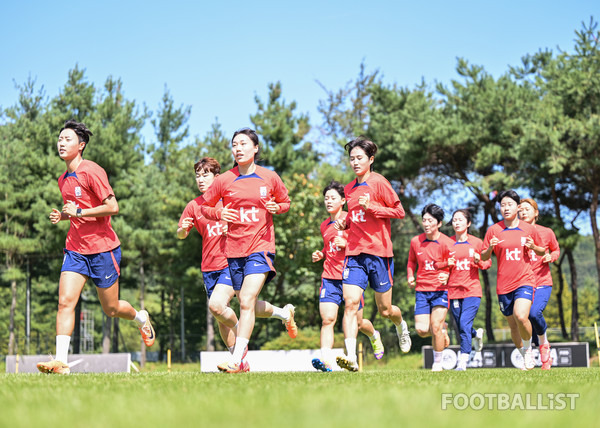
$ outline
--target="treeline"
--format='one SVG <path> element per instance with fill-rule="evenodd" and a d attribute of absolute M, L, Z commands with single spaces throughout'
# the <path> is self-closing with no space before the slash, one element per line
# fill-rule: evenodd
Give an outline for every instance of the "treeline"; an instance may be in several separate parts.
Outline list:
<path fill-rule="evenodd" d="M 410 321 L 415 297 L 406 287 L 405 270 L 410 238 L 420 231 L 420 206 L 435 201 L 450 214 L 455 208 L 472 207 L 478 212 L 472 232 L 481 236 L 500 217 L 494 197 L 499 190 L 513 188 L 536 199 L 542 211 L 540 223 L 554 229 L 563 253 L 553 268 L 556 289 L 550 305 L 565 338 L 578 339 L 578 327 L 598 318 L 600 234 L 596 221 L 600 186 L 600 34 L 593 19 L 577 31 L 572 51 L 554 52 L 547 50 L 531 54 L 497 78 L 464 59 L 457 60 L 457 78 L 448 84 L 422 82 L 411 89 L 387 82 L 378 71 L 369 72 L 363 64 L 357 77 L 342 88 L 326 91 L 318 107 L 321 116 L 316 127 L 294 102 L 286 102 L 280 82 L 269 84 L 266 100 L 256 96 L 256 111 L 249 119 L 261 137 L 262 162 L 278 171 L 287 185 L 293 205 L 288 214 L 276 217 L 278 276 L 261 292 L 264 298 L 279 306 L 289 302 L 296 306 L 299 326 L 307 331 L 319 327 L 318 290 L 321 265 L 311 263 L 310 253 L 322 246 L 318 226 L 326 216 L 320 191 L 333 178 L 345 183 L 353 177 L 341 146 L 354 135 L 365 134 L 380 146 L 374 168 L 392 182 L 408 214 L 405 220 L 393 222 L 396 270 L 395 300 Z M 18 99 L 13 106 L 0 109 L 0 248 L 4 257 L 1 271 L 0 353 L 48 352 L 53 348 L 58 279 L 68 222 L 52 226 L 47 214 L 62 203 L 56 181 L 65 164 L 57 155 L 56 139 L 63 122 L 72 118 L 87 124 L 94 134 L 84 156 L 105 167 L 121 208 L 112 223 L 123 244 L 121 295 L 146 307 L 155 321 L 160 353 L 172 348 L 181 357 L 215 345 L 213 325 L 207 313 L 200 269 L 200 239 L 195 235 L 183 241 L 176 240 L 177 221 L 186 203 L 197 195 L 192 164 L 206 154 L 218 159 L 226 170 L 231 164 L 229 140 L 233 130 L 223 130 L 217 121 L 204 137 L 189 135 L 190 106 L 177 105 L 167 89 L 156 112 L 125 96 L 121 81 L 109 76 L 101 88 L 89 83 L 83 70 L 75 67 L 57 96 L 49 98 L 32 78 L 17 87 Z M 88 337 L 73 337 L 76 348 L 90 340 L 96 350 L 139 350 L 137 331 L 131 324 L 103 318 L 91 283 L 85 290 L 81 307 Z M 496 312 L 495 274 L 483 272 L 484 302 L 480 311 L 490 341 L 495 339 L 493 329 L 505 325 Z M 256 322 L 253 343 L 260 345 L 279 336 L 284 327 L 269 320 Z M 576 252 L 582 237 L 573 222 L 581 215 L 590 218 L 592 234 L 582 257 Z M 372 295 L 368 294 L 366 313 L 382 330 L 387 326 L 376 315 Z M 592 280 L 578 277 L 578 265 L 591 261 L 596 275 Z M 155 129 L 153 141 L 142 141 L 139 133 L 148 122 Z M 31 289 L 30 323 L 27 327 L 27 289 Z"/>

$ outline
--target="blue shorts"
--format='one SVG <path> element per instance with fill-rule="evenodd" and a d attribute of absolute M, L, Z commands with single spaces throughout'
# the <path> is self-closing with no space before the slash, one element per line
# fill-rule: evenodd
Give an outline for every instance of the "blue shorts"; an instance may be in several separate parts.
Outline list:
<path fill-rule="evenodd" d="M 69 271 L 79 273 L 92 279 L 97 288 L 108 288 L 114 284 L 118 279 L 120 275 L 121 252 L 120 246 L 110 251 L 94 254 L 85 255 L 65 249 L 61 272 Z"/>
<path fill-rule="evenodd" d="M 498 295 L 498 299 L 501 312 L 505 316 L 509 316 L 513 314 L 513 309 L 515 301 L 520 298 L 525 299 L 532 301 L 533 299 L 533 286 L 522 286 L 509 293 L 505 294 Z"/>
<path fill-rule="evenodd" d="M 237 291 L 241 290 L 244 278 L 247 275 L 268 272 L 267 278 L 265 282 L 265 285 L 271 281 L 275 277 L 276 273 L 274 266 L 275 254 L 268 252 L 256 252 L 258 253 L 253 253 L 246 257 L 236 258 L 228 258 L 229 269 L 231 276 L 233 288 Z"/>
<path fill-rule="evenodd" d="M 343 295 L 343 285 L 341 280 L 322 278 L 321 286 L 319 292 L 319 299 L 320 303 L 331 302 L 329 303 L 334 303 L 339 306 L 344 302 Z M 364 305 L 364 292 L 361 297 L 358 310 L 362 309 Z"/>
<path fill-rule="evenodd" d="M 436 306 L 439 306 L 447 308 L 449 307 L 448 293 L 447 289 L 443 291 L 416 291 L 415 302 L 415 315 L 427 314 L 431 314 L 432 309 Z"/>
<path fill-rule="evenodd" d="M 367 254 L 360 254 L 356 256 L 347 256 L 345 259 L 343 274 L 343 283 L 358 286 L 365 291 L 369 284 L 374 291 L 382 293 L 387 291 L 392 287 L 393 283 L 394 262 L 392 257 L 385 258 Z"/>
<path fill-rule="evenodd" d="M 229 266 L 220 270 L 215 271 L 203 272 L 202 273 L 204 285 L 206 290 L 207 296 L 210 299 L 216 285 L 221 284 L 232 286 L 232 282 L 229 270 Z"/>

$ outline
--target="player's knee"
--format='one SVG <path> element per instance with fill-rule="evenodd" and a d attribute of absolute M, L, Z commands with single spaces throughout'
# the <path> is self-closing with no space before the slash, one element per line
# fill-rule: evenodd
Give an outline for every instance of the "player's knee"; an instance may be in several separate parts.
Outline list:
<path fill-rule="evenodd" d="M 528 313 L 524 311 L 515 311 L 514 314 L 514 316 L 518 322 L 522 324 L 526 324 L 528 321 L 529 317 L 529 313 Z"/>
<path fill-rule="evenodd" d="M 102 307 L 105 314 L 109 317 L 116 317 L 116 316 L 118 312 L 118 306 L 116 305 L 107 305 Z"/>
<path fill-rule="evenodd" d="M 225 310 L 226 306 L 220 302 L 214 301 L 210 300 L 212 301 L 209 301 L 209 309 L 211 313 L 214 316 L 218 317 L 222 315 Z"/>
<path fill-rule="evenodd" d="M 326 317 L 322 317 L 322 326 L 325 327 L 329 326 L 335 323 L 336 319 L 336 317 L 332 316 L 324 316 Z"/>
<path fill-rule="evenodd" d="M 358 300 L 346 299 L 345 302 L 344 311 L 347 312 L 358 312 L 359 302 Z"/>
<path fill-rule="evenodd" d="M 76 305 L 76 301 L 74 301 L 71 299 L 66 298 L 62 297 L 59 297 L 58 306 L 58 311 L 61 312 L 66 312 L 73 311 Z"/>
<path fill-rule="evenodd" d="M 392 314 L 392 310 L 391 306 L 383 306 L 379 308 L 379 312 L 382 317 L 386 318 L 390 318 Z"/>
<path fill-rule="evenodd" d="M 417 323 L 416 325 L 415 323 L 415 330 L 420 337 L 425 337 L 429 336 L 430 332 L 429 330 L 429 326 L 424 324 Z"/>
<path fill-rule="evenodd" d="M 253 311 L 255 310 L 256 300 L 255 298 L 241 297 L 239 299 L 240 306 L 240 310 L 243 311 L 248 311 L 252 310 Z"/>

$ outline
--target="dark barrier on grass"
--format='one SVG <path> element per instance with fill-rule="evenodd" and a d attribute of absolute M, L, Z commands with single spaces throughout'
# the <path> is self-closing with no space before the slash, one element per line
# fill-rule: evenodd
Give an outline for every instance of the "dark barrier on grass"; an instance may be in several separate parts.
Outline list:
<path fill-rule="evenodd" d="M 482 352 L 472 352 L 467 367 L 472 368 L 521 368 L 523 364 L 523 360 L 520 353 L 513 344 L 492 344 L 484 346 Z M 589 367 L 589 342 L 560 342 L 551 344 L 551 356 L 553 359 L 552 367 Z M 457 344 L 444 349 L 442 366 L 446 370 L 450 370 L 455 368 L 457 363 L 460 348 Z M 422 351 L 424 364 L 424 368 L 431 368 L 433 363 L 433 348 L 430 346 L 423 346 Z M 533 350 L 535 362 L 537 367 L 541 367 L 541 362 L 538 349 Z"/>

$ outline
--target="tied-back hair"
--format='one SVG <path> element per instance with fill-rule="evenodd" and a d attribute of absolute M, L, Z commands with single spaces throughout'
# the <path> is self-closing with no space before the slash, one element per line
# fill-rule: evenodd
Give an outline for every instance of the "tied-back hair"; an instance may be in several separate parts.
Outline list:
<path fill-rule="evenodd" d="M 521 200 L 520 204 L 526 203 L 530 204 L 538 213 L 538 215 L 535 216 L 535 220 L 537 221 L 539 217 L 539 211 L 538 205 L 534 199 L 530 198 L 525 198 Z"/>
<path fill-rule="evenodd" d="M 85 142 L 85 146 L 82 150 L 82 154 L 86 147 L 90 138 L 93 134 L 87 127 L 84 123 L 78 122 L 72 119 L 66 121 L 61 131 L 60 129 L 59 136 L 62 131 L 66 129 L 70 129 L 74 131 L 78 137 L 78 142 Z"/>
<path fill-rule="evenodd" d="M 254 145 L 259 147 L 258 151 L 254 154 L 254 163 L 258 162 L 260 159 L 260 153 L 259 138 L 257 133 L 253 129 L 246 127 L 247 128 L 242 128 L 234 132 L 234 133 L 231 139 L 231 144 L 238 134 L 243 134 L 249 137 L 254 144 Z M 237 161 L 234 160 L 233 168 L 238 167 Z"/>
<path fill-rule="evenodd" d="M 378 149 L 376 144 L 370 140 L 363 136 L 360 136 L 348 142 L 344 147 L 348 154 L 349 155 L 354 148 L 357 147 L 361 148 L 364 151 L 368 158 L 374 157 Z M 373 171 L 373 162 L 370 166 L 370 170 Z"/>
<path fill-rule="evenodd" d="M 449 224 L 447 225 L 452 225 L 452 221 L 454 217 L 457 213 L 462 213 L 467 221 L 467 223 L 472 223 L 473 214 L 472 213 L 473 208 L 471 207 L 467 207 L 469 208 L 464 208 L 458 209 L 453 212 L 451 220 Z M 469 228 L 470 227 L 467 227 L 467 232 Z"/>

